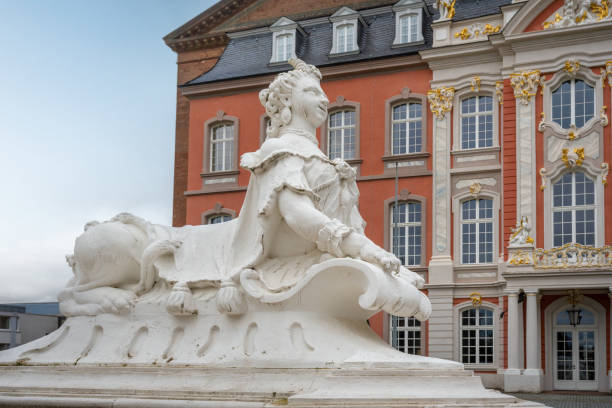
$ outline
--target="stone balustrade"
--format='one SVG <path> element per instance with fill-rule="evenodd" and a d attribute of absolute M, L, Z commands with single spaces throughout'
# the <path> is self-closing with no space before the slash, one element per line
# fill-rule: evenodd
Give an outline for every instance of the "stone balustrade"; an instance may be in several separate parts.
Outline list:
<path fill-rule="evenodd" d="M 533 258 L 534 268 L 539 269 L 582 268 L 605 267 L 612 266 L 612 246 L 609 245 L 600 247 L 587 246 L 575 243 L 568 243 L 562 246 L 553 248 L 547 250 L 539 248 L 535 249 Z"/>

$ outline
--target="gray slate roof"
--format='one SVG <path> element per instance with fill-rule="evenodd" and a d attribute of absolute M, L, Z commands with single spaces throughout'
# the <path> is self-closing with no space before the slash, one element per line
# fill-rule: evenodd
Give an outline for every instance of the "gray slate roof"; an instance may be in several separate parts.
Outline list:
<path fill-rule="evenodd" d="M 332 22 L 303 28 L 306 34 L 302 41 L 298 41 L 296 52 L 298 57 L 308 63 L 321 67 L 335 64 L 417 53 L 418 51 L 431 48 L 432 42 L 431 22 L 439 15 L 433 6 L 434 0 L 426 0 L 431 16 L 423 12 L 423 29 L 424 43 L 410 46 L 392 47 L 395 34 L 395 16 L 393 12 L 363 17 L 367 26 L 362 26 L 359 41 L 359 53 L 341 56 L 328 56 L 332 46 Z M 225 80 L 269 74 L 285 71 L 290 68 L 288 64 L 269 65 L 272 54 L 272 32 L 231 39 L 221 57 L 213 68 L 199 77 L 182 86 L 189 86 Z M 513 0 L 457 0 L 454 21 L 458 21 L 488 15 L 501 13 L 500 6 L 510 4 Z"/>

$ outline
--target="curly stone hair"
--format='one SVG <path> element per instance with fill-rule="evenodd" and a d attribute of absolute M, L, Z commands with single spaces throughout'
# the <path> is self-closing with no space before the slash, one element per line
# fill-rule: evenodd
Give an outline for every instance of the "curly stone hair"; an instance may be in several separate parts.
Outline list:
<path fill-rule="evenodd" d="M 320 81 L 322 77 L 321 73 L 315 66 L 308 64 L 297 58 L 292 58 L 287 62 L 295 68 L 293 70 L 279 74 L 270 85 L 259 93 L 259 97 L 261 104 L 265 107 L 266 113 L 270 119 L 266 132 L 267 138 L 274 138 L 279 136 L 280 129 L 291 121 L 291 98 L 292 90 L 295 86 L 298 79 L 304 76 L 314 77 Z"/>

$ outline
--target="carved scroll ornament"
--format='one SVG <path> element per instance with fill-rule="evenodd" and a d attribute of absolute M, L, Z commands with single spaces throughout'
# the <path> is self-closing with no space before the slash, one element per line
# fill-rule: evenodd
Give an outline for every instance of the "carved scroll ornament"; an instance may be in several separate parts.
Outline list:
<path fill-rule="evenodd" d="M 536 95 L 539 86 L 543 86 L 541 75 L 539 70 L 533 70 L 535 71 L 511 74 L 509 79 L 514 90 L 514 96 L 521 103 L 525 105 L 529 103 L 531 99 L 531 97 Z"/>
<path fill-rule="evenodd" d="M 455 89 L 452 87 L 441 87 L 434 89 L 430 90 L 427 94 L 428 100 L 430 104 L 430 109 L 435 115 L 438 120 L 444 119 L 447 112 L 449 112 L 452 108 L 454 93 Z"/>

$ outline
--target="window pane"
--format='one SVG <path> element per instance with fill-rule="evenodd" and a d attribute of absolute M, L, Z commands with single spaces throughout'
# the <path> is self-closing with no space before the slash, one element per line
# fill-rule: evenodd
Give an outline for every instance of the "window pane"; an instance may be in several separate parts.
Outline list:
<path fill-rule="evenodd" d="M 421 265 L 421 250 L 422 236 L 421 221 L 422 217 L 421 210 L 421 204 L 417 202 L 405 202 L 397 204 L 397 208 L 392 206 L 392 222 L 391 229 L 392 251 L 400 260 L 405 265 Z"/>

